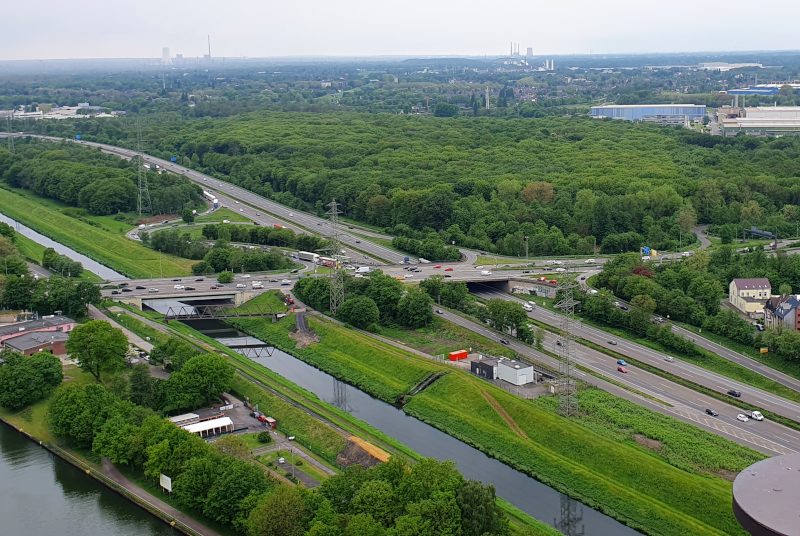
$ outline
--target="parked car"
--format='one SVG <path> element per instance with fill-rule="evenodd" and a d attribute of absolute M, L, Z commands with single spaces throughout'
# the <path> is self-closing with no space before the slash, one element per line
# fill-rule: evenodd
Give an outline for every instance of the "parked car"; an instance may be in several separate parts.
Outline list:
<path fill-rule="evenodd" d="M 506 345 L 510 344 L 508 340 L 504 338 L 502 338 L 498 341 L 501 343 L 505 345 Z"/>
<path fill-rule="evenodd" d="M 715 410 L 711 409 L 706 409 L 705 411 L 708 415 L 716 417 L 718 416 L 718 414 Z"/>
<path fill-rule="evenodd" d="M 622 360 L 624 359 L 619 359 L 617 362 L 618 365 L 625 366 L 627 365 L 626 361 Z"/>
<path fill-rule="evenodd" d="M 618 366 L 617 371 L 624 373 L 626 373 L 628 372 L 626 368 L 622 366 Z"/>
<path fill-rule="evenodd" d="M 624 311 L 628 311 L 629 309 L 629 307 L 625 305 L 621 305 L 619 308 Z"/>
<path fill-rule="evenodd" d="M 733 397 L 740 398 L 741 396 L 741 392 L 739 391 L 733 390 L 729 390 L 727 393 L 728 395 Z"/>
<path fill-rule="evenodd" d="M 749 418 L 743 414 L 738 414 L 737 416 L 737 420 L 743 422 L 748 422 L 749 420 Z"/>

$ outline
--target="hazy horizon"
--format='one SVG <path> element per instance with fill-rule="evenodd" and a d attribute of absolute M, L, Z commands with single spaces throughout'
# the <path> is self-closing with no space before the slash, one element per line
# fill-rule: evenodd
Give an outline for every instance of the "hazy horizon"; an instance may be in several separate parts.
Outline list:
<path fill-rule="evenodd" d="M 76 9 L 65 9 L 62 2 L 43 0 L 37 3 L 35 21 L 28 7 L 16 4 L 5 12 L 10 22 L 0 35 L 0 60 L 117 59 L 160 59 L 162 47 L 169 47 L 171 56 L 200 57 L 208 53 L 207 35 L 211 35 L 211 57 L 285 58 L 422 57 L 471 57 L 496 56 L 510 53 L 511 42 L 518 43 L 522 56 L 531 46 L 534 56 L 705 53 L 800 50 L 800 39 L 791 16 L 771 18 L 769 24 L 747 26 L 747 35 L 728 24 L 726 14 L 747 14 L 751 4 L 742 0 L 732 0 L 724 4 L 678 0 L 669 9 L 621 0 L 611 0 L 600 7 L 593 1 L 575 0 L 566 13 L 559 4 L 493 6 L 472 0 L 428 2 L 409 0 L 399 9 L 361 0 L 347 0 L 338 4 L 316 0 L 295 4 L 233 0 L 222 8 L 205 0 L 164 3 L 142 0 L 132 9 L 122 9 L 118 17 L 108 11 L 108 3 L 90 0 Z M 781 0 L 770 6 L 771 12 L 791 11 L 789 0 Z"/>

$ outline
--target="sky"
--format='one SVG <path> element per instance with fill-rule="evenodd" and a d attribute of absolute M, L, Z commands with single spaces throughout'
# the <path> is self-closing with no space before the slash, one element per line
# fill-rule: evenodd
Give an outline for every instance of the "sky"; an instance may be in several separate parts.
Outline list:
<path fill-rule="evenodd" d="M 162 47 L 170 47 L 171 56 L 198 57 L 207 52 L 207 35 L 211 35 L 212 57 L 428 55 L 498 55 L 510 52 L 510 42 L 518 43 L 522 54 L 531 46 L 535 55 L 761 50 L 800 50 L 800 34 L 796 27 L 796 17 L 769 15 L 795 12 L 795 0 L 772 0 L 767 14 L 749 0 L 674 0 L 670 3 L 636 0 L 587 0 L 516 2 L 491 2 L 475 0 L 406 0 L 394 2 L 375 0 L 191 0 L 85 1 L 73 4 L 62 0 L 36 0 L 34 5 L 16 1 L 3 9 L 4 23 L 0 32 L 0 60 L 92 58 L 160 58 Z"/>

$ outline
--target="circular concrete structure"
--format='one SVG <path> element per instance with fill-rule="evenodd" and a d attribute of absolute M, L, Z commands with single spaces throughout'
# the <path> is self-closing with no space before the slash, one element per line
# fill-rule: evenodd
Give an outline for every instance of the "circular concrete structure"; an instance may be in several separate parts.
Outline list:
<path fill-rule="evenodd" d="M 736 478 L 733 485 L 733 512 L 740 523 L 752 536 L 800 536 L 800 452 L 766 459 L 756 463 L 741 472 Z"/>

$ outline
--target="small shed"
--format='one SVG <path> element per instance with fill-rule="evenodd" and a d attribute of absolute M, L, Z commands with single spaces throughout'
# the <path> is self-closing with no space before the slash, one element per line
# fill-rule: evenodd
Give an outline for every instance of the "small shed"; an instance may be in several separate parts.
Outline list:
<path fill-rule="evenodd" d="M 265 421 L 264 421 L 267 427 L 271 429 L 275 429 L 277 425 L 277 421 L 273 418 L 269 417 L 265 417 Z"/>
<path fill-rule="evenodd" d="M 471 362 L 471 373 L 481 376 L 489 380 L 493 380 L 498 377 L 498 359 L 485 359 L 479 356 L 477 360 Z"/>
<path fill-rule="evenodd" d="M 222 417 L 218 418 L 183 426 L 182 428 L 191 433 L 197 434 L 201 437 L 205 437 L 234 431 L 234 425 L 232 420 L 228 417 Z"/>
<path fill-rule="evenodd" d="M 536 373 L 531 365 L 510 360 L 502 360 L 498 365 L 498 378 L 518 386 L 524 385 L 536 381 Z"/>

